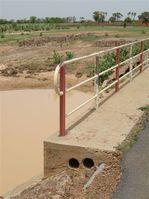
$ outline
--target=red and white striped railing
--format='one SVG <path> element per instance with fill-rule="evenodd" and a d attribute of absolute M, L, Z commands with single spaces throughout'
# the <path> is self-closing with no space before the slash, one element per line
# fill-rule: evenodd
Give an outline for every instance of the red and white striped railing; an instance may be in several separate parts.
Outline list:
<path fill-rule="evenodd" d="M 60 97 L 60 136 L 65 136 L 66 134 L 66 128 L 65 124 L 66 118 L 90 102 L 96 99 L 96 108 L 98 108 L 99 102 L 99 95 L 108 89 L 114 86 L 115 86 L 115 92 L 118 92 L 120 87 L 120 81 L 126 77 L 127 76 L 129 76 L 131 82 L 131 79 L 132 81 L 134 74 L 133 74 L 138 68 L 140 73 L 143 71 L 143 66 L 148 66 L 149 64 L 149 49 L 145 50 L 144 49 L 144 44 L 145 42 L 149 42 L 149 38 L 146 39 L 119 46 L 103 51 L 102 51 L 85 56 L 80 57 L 65 61 L 61 63 L 56 67 L 54 75 L 54 85 L 55 91 Z M 96 66 L 100 65 L 99 64 L 99 56 L 113 51 L 116 51 L 116 65 L 106 70 L 96 74 L 90 78 L 87 79 L 67 89 L 66 90 L 65 77 L 65 67 L 74 62 L 84 60 L 93 57 L 97 58 L 96 59 Z M 94 80 L 95 84 L 95 95 L 83 103 L 81 104 L 70 112 L 66 114 L 66 93 L 71 91 L 92 80 Z M 101 78 L 100 77 L 108 72 L 112 71 L 115 70 L 115 81 L 110 84 L 104 88 L 100 90 L 98 84 L 97 86 L 98 78 Z M 123 47 L 129 47 L 130 49 L 130 54 L 129 59 L 126 60 L 122 62 L 120 62 L 120 52 Z M 121 65 L 129 63 L 129 70 L 126 74 L 121 77 L 120 76 L 120 69 Z M 134 56 L 132 56 L 132 52 L 133 46 L 136 44 L 140 44 L 140 53 Z M 137 65 L 134 69 L 133 66 L 133 60 L 137 58 L 139 58 L 139 65 Z M 143 55 L 145 58 L 145 60 L 143 60 Z"/>

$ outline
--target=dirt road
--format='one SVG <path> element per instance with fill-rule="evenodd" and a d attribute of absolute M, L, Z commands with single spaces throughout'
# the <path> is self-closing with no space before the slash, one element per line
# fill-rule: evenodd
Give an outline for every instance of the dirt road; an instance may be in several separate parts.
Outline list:
<path fill-rule="evenodd" d="M 148 199 L 149 197 L 149 121 L 145 129 L 140 134 L 137 142 L 128 153 L 126 153 L 122 162 L 122 166 L 123 174 L 122 180 L 118 188 L 117 193 L 114 194 L 113 199 Z"/>

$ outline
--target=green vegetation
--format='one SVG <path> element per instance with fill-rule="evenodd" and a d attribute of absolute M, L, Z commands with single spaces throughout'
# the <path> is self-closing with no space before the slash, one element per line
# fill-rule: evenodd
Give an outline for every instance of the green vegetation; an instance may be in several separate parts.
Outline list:
<path fill-rule="evenodd" d="M 66 54 L 66 60 L 70 60 L 74 58 L 74 53 L 70 51 L 67 51 Z"/>
<path fill-rule="evenodd" d="M 111 17 L 107 20 L 107 12 L 100 11 L 97 11 L 93 12 L 93 17 L 94 21 L 92 20 L 87 20 L 83 17 L 80 17 L 80 21 L 76 21 L 76 20 L 75 16 L 71 17 L 62 18 L 58 17 L 53 17 L 37 18 L 36 16 L 32 16 L 28 19 L 24 18 L 26 19 L 12 20 L 0 19 L 0 33 L 4 33 L 5 32 L 9 33 L 14 32 L 19 32 L 44 31 L 49 31 L 55 29 L 61 30 L 65 29 L 69 29 L 73 27 L 77 28 L 75 29 L 80 29 L 80 27 L 85 26 L 100 26 L 107 26 L 111 25 L 115 26 L 123 26 L 123 22 L 130 24 L 134 26 L 139 24 L 140 25 L 144 24 L 148 27 L 149 19 L 149 12 L 145 12 L 141 13 L 138 17 L 138 20 L 136 19 L 137 13 L 133 12 L 129 12 L 124 20 L 122 20 L 123 14 L 119 12 L 117 12 L 113 13 Z"/>
<path fill-rule="evenodd" d="M 114 53 L 109 53 L 103 56 L 99 65 L 97 69 L 98 73 L 99 73 L 108 69 L 109 68 L 110 68 L 116 64 L 116 58 Z M 107 79 L 112 72 L 111 71 L 106 73 L 100 77 L 100 82 L 98 83 L 103 83 L 103 81 Z"/>
<path fill-rule="evenodd" d="M 52 57 L 53 63 L 54 64 L 58 64 L 62 62 L 63 56 L 64 55 L 61 55 L 56 51 L 54 49 Z"/>
<path fill-rule="evenodd" d="M 106 70 L 110 68 L 116 64 L 116 55 L 113 53 L 109 53 L 103 56 L 97 69 L 97 71 L 98 73 Z M 124 61 L 128 59 L 129 59 L 130 53 L 130 47 L 128 48 L 129 47 L 124 47 L 120 49 L 120 62 Z M 135 44 L 132 49 L 132 54 L 133 56 L 139 54 L 140 52 L 140 44 Z M 98 83 L 102 83 L 105 80 L 110 76 L 112 72 L 110 72 L 112 71 L 108 72 L 100 77 L 100 82 Z M 149 42 L 145 42 L 144 45 L 144 50 L 149 49 Z M 147 107 L 148 109 L 148 106 Z"/>
<path fill-rule="evenodd" d="M 113 13 L 111 17 L 110 16 L 109 21 L 113 23 L 116 22 L 120 21 L 120 20 L 123 16 L 124 15 L 118 12 L 115 13 Z"/>
<path fill-rule="evenodd" d="M 64 54 L 66 54 L 66 56 L 62 55 L 56 51 L 54 49 L 52 57 L 52 63 L 51 64 L 57 65 L 58 64 L 65 60 L 70 60 L 74 58 L 74 53 L 70 51 L 68 51 Z"/>
<path fill-rule="evenodd" d="M 142 14 L 138 16 L 139 20 L 143 21 L 141 22 L 147 25 L 148 27 L 149 19 L 149 12 L 143 12 Z"/>
<path fill-rule="evenodd" d="M 38 37 L 41 37 L 53 35 L 53 34 L 56 35 L 63 33 L 68 33 L 76 34 L 82 32 L 82 33 L 85 32 L 91 31 L 96 33 L 96 31 L 100 31 L 101 35 L 97 35 L 93 34 L 88 36 L 85 36 L 81 39 L 84 41 L 94 41 L 104 37 L 117 37 L 115 38 L 124 37 L 132 37 L 132 35 L 135 37 L 137 37 L 145 33 L 145 37 L 148 37 L 149 35 L 149 28 L 147 27 L 136 26 L 132 26 L 125 28 L 118 26 L 104 26 L 96 25 L 82 24 L 79 29 L 77 28 L 76 24 L 70 25 L 72 26 L 66 25 L 70 28 L 62 29 L 61 28 L 59 29 L 53 28 L 47 31 L 36 31 L 26 32 L 20 31 L 22 32 L 7 33 L 1 32 L 0 35 L 0 43 L 9 43 L 14 44 L 21 41 Z M 104 32 L 103 34 L 101 33 Z M 105 32 L 106 30 L 106 34 Z"/>
<path fill-rule="evenodd" d="M 149 111 L 149 105 L 147 105 L 145 106 L 138 108 L 142 111 Z"/>
<path fill-rule="evenodd" d="M 115 65 L 116 65 L 116 55 L 114 52 L 103 55 L 100 59 L 100 62 L 96 69 L 98 73 L 102 72 L 110 68 Z M 52 64 L 58 64 L 64 60 L 69 60 L 73 58 L 74 58 L 74 56 L 73 52 L 66 52 L 66 57 L 55 51 L 53 52 L 52 61 L 53 59 Z M 122 62 L 128 59 L 129 59 L 130 53 L 130 47 L 124 47 L 120 49 L 120 62 Z M 88 75 L 86 76 L 91 77 L 95 72 L 95 68 L 94 64 L 87 64 L 86 68 L 84 70 L 83 68 L 83 73 L 87 73 Z M 132 49 L 132 56 L 136 55 L 140 53 L 140 44 L 135 44 Z M 112 71 L 110 71 L 100 77 L 100 81 L 99 84 L 102 84 L 104 80 L 106 80 L 112 73 Z M 148 49 L 149 47 L 149 42 L 145 42 L 144 45 L 144 50 Z"/>
<path fill-rule="evenodd" d="M 95 21 L 95 22 L 99 23 L 103 23 L 105 20 L 105 18 L 107 14 L 106 12 L 96 11 L 93 13 L 93 18 Z"/>
<path fill-rule="evenodd" d="M 2 32 L 0 35 L 1 40 L 2 39 L 6 38 L 5 37 L 5 36 Z"/>

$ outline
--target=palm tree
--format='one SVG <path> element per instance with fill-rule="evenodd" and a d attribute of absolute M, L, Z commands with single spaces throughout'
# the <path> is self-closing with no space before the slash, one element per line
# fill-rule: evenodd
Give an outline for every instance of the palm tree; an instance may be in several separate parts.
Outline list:
<path fill-rule="evenodd" d="M 128 17 L 132 18 L 130 19 L 134 21 L 137 13 L 135 12 L 128 12 L 127 16 L 128 14 Z"/>
<path fill-rule="evenodd" d="M 127 14 L 129 18 L 131 14 L 131 13 L 132 12 L 128 12 Z"/>
<path fill-rule="evenodd" d="M 133 14 L 133 19 L 134 21 L 137 14 L 135 11 Z"/>

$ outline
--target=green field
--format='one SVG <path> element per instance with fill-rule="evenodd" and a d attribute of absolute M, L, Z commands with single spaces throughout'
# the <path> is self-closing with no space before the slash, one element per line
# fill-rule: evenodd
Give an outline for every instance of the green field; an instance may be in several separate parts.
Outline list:
<path fill-rule="evenodd" d="M 130 26 L 125 28 L 118 26 L 99 26 L 95 25 L 97 26 L 81 26 L 78 28 L 74 26 L 75 27 L 71 27 L 68 29 L 56 29 L 54 28 L 50 30 L 46 31 L 27 31 L 16 31 L 11 33 L 7 32 L 1 33 L 0 36 L 0 43 L 4 44 L 5 43 L 12 43 L 14 44 L 18 42 L 23 40 L 30 39 L 42 36 L 58 35 L 63 34 L 74 34 L 87 32 L 91 32 L 99 34 L 99 38 L 101 33 L 102 39 L 104 36 L 106 37 L 145 37 L 145 38 L 149 37 L 149 27 L 145 27 L 141 26 L 142 27 Z M 94 37 L 88 37 L 87 40 L 94 40 Z"/>

